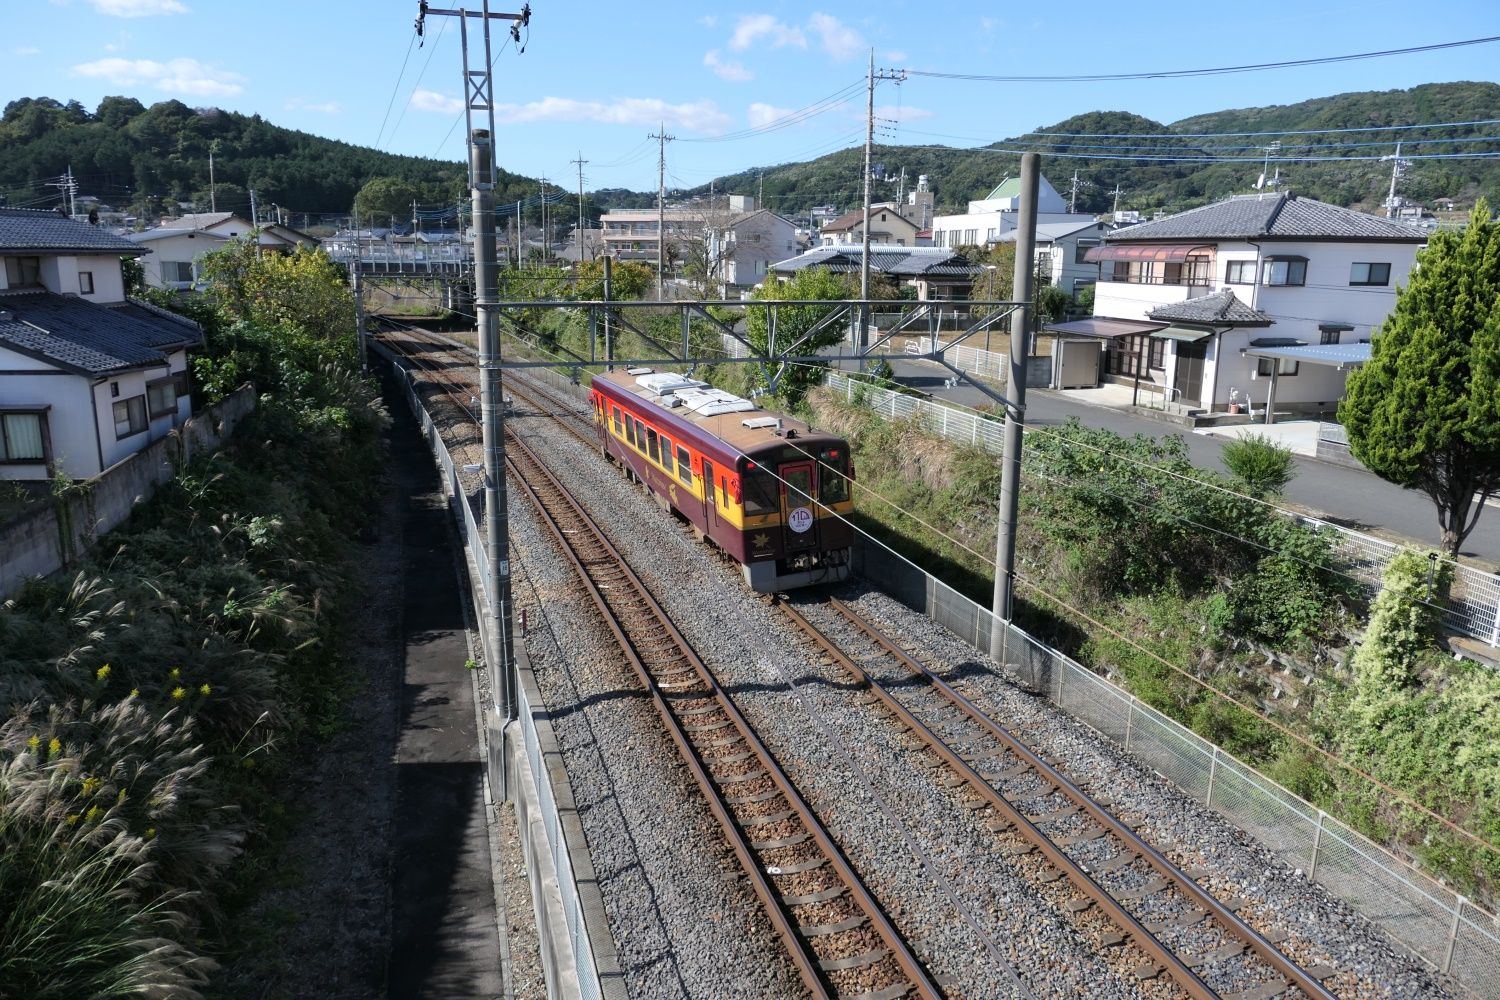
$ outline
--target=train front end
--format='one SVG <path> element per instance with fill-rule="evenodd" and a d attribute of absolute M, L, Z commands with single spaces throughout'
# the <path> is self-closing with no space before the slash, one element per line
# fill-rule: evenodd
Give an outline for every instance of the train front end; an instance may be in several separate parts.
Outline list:
<path fill-rule="evenodd" d="M 747 450 L 737 467 L 743 513 L 743 541 L 742 572 L 747 583 L 755 592 L 770 593 L 844 581 L 850 575 L 853 529 L 848 519 L 852 512 L 852 466 L 848 444 L 841 438 L 816 432 L 803 435 L 790 435 Z"/>

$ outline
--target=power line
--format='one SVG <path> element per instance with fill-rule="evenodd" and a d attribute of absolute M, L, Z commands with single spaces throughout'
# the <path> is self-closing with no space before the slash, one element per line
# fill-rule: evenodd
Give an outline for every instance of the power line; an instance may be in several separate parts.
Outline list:
<path fill-rule="evenodd" d="M 441 40 L 445 32 L 448 21 L 444 19 L 440 26 L 438 35 L 434 42 L 434 48 L 428 51 L 428 56 L 421 69 L 413 85 L 411 93 L 395 123 L 392 127 L 388 142 L 393 142 L 395 134 L 399 129 L 432 60 L 435 53 L 440 46 Z"/>
<path fill-rule="evenodd" d="M 1443 50 L 1492 43 L 1500 40 L 1500 36 L 1484 37 L 1427 45 L 1307 59 L 1193 69 L 1141 71 L 1136 72 L 1050 75 L 998 75 L 951 73 L 908 69 L 908 73 L 913 76 L 982 82 L 1012 83 L 1095 82 L 1182 78 L 1231 74 L 1330 64 Z"/>
<path fill-rule="evenodd" d="M 759 136 L 784 129 L 835 109 L 848 102 L 860 88 L 865 85 L 865 81 L 856 81 L 811 104 L 785 114 L 761 125 L 716 136 L 679 140 L 684 142 L 709 143 L 732 141 Z"/>
<path fill-rule="evenodd" d="M 385 126 L 391 111 L 408 63 L 410 54 L 416 43 L 417 36 L 414 32 L 411 38 L 400 70 L 392 91 L 375 143 L 375 148 L 379 148 L 381 140 L 384 136 Z"/>
<path fill-rule="evenodd" d="M 1500 124 L 1500 118 L 1462 121 L 1393 125 L 1269 131 L 1184 133 L 1069 133 L 1042 130 L 1026 133 L 1022 135 L 1057 136 L 1072 138 L 1126 138 L 1149 139 L 1182 138 L 1225 138 L 1359 133 L 1466 127 Z"/>

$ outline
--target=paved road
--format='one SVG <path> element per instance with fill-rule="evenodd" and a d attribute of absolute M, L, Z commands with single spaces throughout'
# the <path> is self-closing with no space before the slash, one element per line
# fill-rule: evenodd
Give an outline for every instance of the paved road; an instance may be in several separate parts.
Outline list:
<path fill-rule="evenodd" d="M 1297 456 L 1298 474 L 1286 492 L 1292 504 L 1341 525 L 1436 545 L 1440 536 L 1435 510 L 1426 495 L 1404 490 L 1362 471 Z M 1223 439 L 1190 433 L 1175 425 L 1137 417 L 1113 409 L 1072 401 L 1057 392 L 1032 390 L 1027 393 L 1028 423 L 1035 426 L 1056 426 L 1074 416 L 1087 425 L 1129 434 L 1142 433 L 1156 438 L 1175 433 L 1185 437 L 1190 459 L 1198 466 L 1222 472 Z M 896 378 L 907 386 L 969 406 L 989 404 L 990 399 L 968 384 L 949 389 L 944 386 L 945 371 L 929 363 L 897 361 L 892 364 Z M 1490 505 L 1481 516 L 1478 525 L 1466 542 L 1463 553 L 1491 563 L 1500 563 L 1500 509 Z"/>

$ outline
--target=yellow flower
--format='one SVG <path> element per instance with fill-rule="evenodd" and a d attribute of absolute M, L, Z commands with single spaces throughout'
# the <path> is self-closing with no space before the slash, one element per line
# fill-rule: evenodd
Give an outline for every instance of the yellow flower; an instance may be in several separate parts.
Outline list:
<path fill-rule="evenodd" d="M 89 808 L 85 816 L 85 821 L 89 823 L 97 822 L 98 818 L 102 815 L 102 810 L 96 805 Z"/>
<path fill-rule="evenodd" d="M 103 783 L 101 778 L 90 776 L 83 779 L 82 784 L 82 791 L 85 796 L 90 795 Z"/>
<path fill-rule="evenodd" d="M 171 691 L 171 697 L 175 700 L 180 700 L 184 698 L 186 694 L 185 688 L 178 686 Z"/>
<path fill-rule="evenodd" d="M 205 683 L 200 686 L 199 691 L 200 694 L 206 697 L 211 693 L 211 686 L 207 683 Z"/>
<path fill-rule="evenodd" d="M 139 688 L 133 688 L 130 693 L 130 698 L 135 698 L 139 697 L 140 693 Z"/>
<path fill-rule="evenodd" d="M 59 739 L 54 737 L 49 740 L 48 746 L 49 754 L 55 756 L 61 754 L 63 748 Z"/>
<path fill-rule="evenodd" d="M 178 679 L 181 675 L 180 668 L 174 668 L 170 672 L 170 676 L 174 679 Z"/>
<path fill-rule="evenodd" d="M 71 814 L 66 817 L 67 824 L 71 826 L 76 824 L 80 817 L 78 814 Z"/>
<path fill-rule="evenodd" d="M 148 827 L 145 832 L 145 837 L 149 839 L 155 837 L 157 831 L 155 827 Z"/>
<path fill-rule="evenodd" d="M 96 680 L 103 681 L 107 679 L 111 672 L 111 665 L 107 663 L 99 667 L 96 673 Z"/>
<path fill-rule="evenodd" d="M 38 752 L 40 745 L 40 738 L 36 735 L 32 735 L 27 742 L 28 749 L 33 752 Z"/>

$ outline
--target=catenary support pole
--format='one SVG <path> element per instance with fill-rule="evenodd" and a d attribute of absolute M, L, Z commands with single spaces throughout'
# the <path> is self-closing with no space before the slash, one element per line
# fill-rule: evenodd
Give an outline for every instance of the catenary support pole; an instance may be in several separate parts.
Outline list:
<path fill-rule="evenodd" d="M 1004 429 L 1001 490 L 992 611 L 996 618 L 1009 622 L 1013 615 L 1015 547 L 1021 468 L 1027 361 L 1030 351 L 1030 319 L 1032 307 L 1037 199 L 1040 172 L 1039 157 L 1036 153 L 1024 153 L 1021 160 L 1020 183 L 1020 213 L 1017 221 L 1013 297 L 1018 304 L 1011 316 L 1008 399 Z M 991 655 L 998 656 L 1000 652 L 992 632 Z"/>
<path fill-rule="evenodd" d="M 477 318 L 481 383 L 481 416 L 485 474 L 485 542 L 490 621 L 496 649 L 497 708 L 503 719 L 512 719 L 515 711 L 514 687 L 511 674 L 511 606 L 508 540 L 508 497 L 505 489 L 504 406 L 496 290 L 498 268 L 494 213 L 491 133 L 483 128 L 472 131 L 470 145 Z"/>
<path fill-rule="evenodd" d="M 871 221 L 873 129 L 874 125 L 873 104 L 875 77 L 872 47 L 870 53 L 867 86 L 867 109 L 864 160 L 861 275 L 860 286 L 860 296 L 863 301 L 858 312 L 859 329 L 855 345 L 858 353 L 863 353 L 867 345 L 869 316 Z M 862 361 L 859 369 L 865 368 Z"/>

